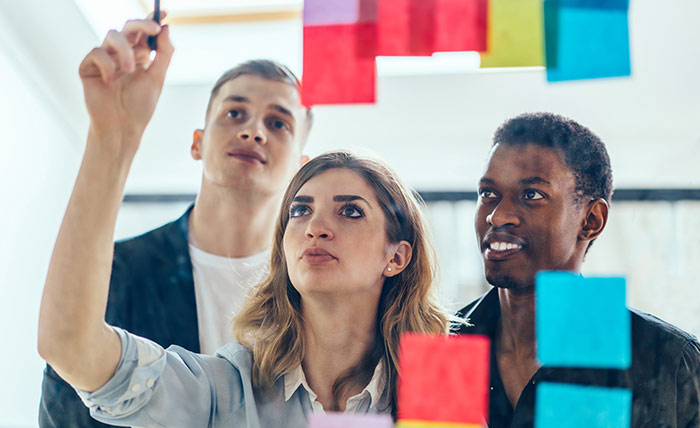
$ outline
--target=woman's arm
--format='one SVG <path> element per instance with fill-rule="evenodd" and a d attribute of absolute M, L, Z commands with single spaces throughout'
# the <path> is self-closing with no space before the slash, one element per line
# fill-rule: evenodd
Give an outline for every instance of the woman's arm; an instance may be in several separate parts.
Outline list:
<path fill-rule="evenodd" d="M 90 121 L 87 144 L 80 170 L 55 245 L 44 289 L 40 311 L 38 342 L 39 353 L 64 379 L 77 388 L 89 391 L 99 388 L 111 377 L 120 360 L 121 348 L 119 337 L 104 321 L 113 253 L 113 233 L 126 179 L 144 130 L 154 111 L 173 50 L 167 29 L 150 20 L 128 21 L 121 32 L 110 31 L 102 45 L 89 53 L 79 67 Z M 145 36 L 159 34 L 157 55 L 151 64 Z"/>

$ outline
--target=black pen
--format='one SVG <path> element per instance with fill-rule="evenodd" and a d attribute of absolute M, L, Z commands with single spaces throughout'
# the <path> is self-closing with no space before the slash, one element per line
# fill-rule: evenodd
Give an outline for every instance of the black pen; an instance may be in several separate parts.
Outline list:
<path fill-rule="evenodd" d="M 160 0 L 154 0 L 154 8 L 153 19 L 156 23 L 160 24 Z M 148 45 L 151 50 L 157 50 L 157 36 L 148 36 Z"/>

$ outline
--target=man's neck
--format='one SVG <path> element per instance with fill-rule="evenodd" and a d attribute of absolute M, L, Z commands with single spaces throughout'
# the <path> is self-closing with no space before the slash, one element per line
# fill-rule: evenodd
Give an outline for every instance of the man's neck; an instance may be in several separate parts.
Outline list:
<path fill-rule="evenodd" d="M 510 351 L 522 356 L 532 354 L 534 357 L 535 343 L 535 298 L 534 289 L 530 292 L 525 293 L 517 292 L 507 289 L 498 289 L 501 316 L 498 328 L 498 332 L 499 348 Z"/>
<path fill-rule="evenodd" d="M 189 219 L 189 239 L 191 244 L 202 250 L 215 255 L 237 258 L 247 257 L 261 252 L 271 246 L 275 219 L 278 213 L 281 197 L 268 197 L 248 191 L 244 192 L 203 184 Z"/>

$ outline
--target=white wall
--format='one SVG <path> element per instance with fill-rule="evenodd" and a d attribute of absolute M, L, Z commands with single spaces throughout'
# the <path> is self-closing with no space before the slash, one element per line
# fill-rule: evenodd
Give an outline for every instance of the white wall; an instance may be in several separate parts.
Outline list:
<path fill-rule="evenodd" d="M 0 199 L 2 206 L 0 214 L 0 323 L 2 330 L 0 357 L 1 382 L 0 395 L 0 426 L 35 426 L 43 364 L 36 350 L 38 311 L 43 284 L 54 241 L 77 171 L 81 155 L 79 146 L 73 139 L 72 130 L 47 107 L 46 100 L 38 95 L 6 56 L 0 50 L 0 91 L 3 100 L 0 104 L 0 127 L 3 131 L 0 164 Z"/>

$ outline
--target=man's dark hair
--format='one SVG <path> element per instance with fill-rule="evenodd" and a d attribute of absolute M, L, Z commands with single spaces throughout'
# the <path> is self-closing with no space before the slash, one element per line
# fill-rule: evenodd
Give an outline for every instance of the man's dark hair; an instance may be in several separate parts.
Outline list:
<path fill-rule="evenodd" d="M 221 75 L 212 88 L 206 111 L 206 117 L 208 118 L 213 100 L 218 94 L 222 86 L 229 81 L 233 80 L 243 75 L 252 75 L 260 77 L 264 79 L 283 82 L 292 85 L 299 91 L 301 87 L 300 82 L 293 72 L 286 66 L 277 62 L 269 60 L 259 59 L 257 60 L 251 60 L 240 64 L 230 69 Z M 313 119 L 311 108 L 307 108 L 306 122 L 306 133 L 310 130 Z"/>
<path fill-rule="evenodd" d="M 612 173 L 609 156 L 604 144 L 599 137 L 587 128 L 572 120 L 562 116 L 550 113 L 527 113 L 515 117 L 508 120 L 498 128 L 494 135 L 493 145 L 515 145 L 534 144 L 561 150 L 566 164 L 574 174 L 576 182 L 576 201 L 586 196 L 594 199 L 602 198 L 609 203 L 613 192 Z"/>

